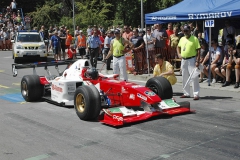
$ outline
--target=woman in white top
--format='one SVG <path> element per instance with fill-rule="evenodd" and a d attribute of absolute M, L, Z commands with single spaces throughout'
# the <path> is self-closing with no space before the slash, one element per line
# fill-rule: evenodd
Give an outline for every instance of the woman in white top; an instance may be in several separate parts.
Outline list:
<path fill-rule="evenodd" d="M 13 0 L 10 5 L 10 8 L 13 10 L 11 11 L 16 13 L 17 9 L 17 4 L 15 0 Z"/>
<path fill-rule="evenodd" d="M 147 32 L 143 37 L 145 44 L 147 50 L 148 48 L 149 60 L 149 64 L 151 69 L 153 69 L 155 65 L 155 61 L 154 48 L 155 50 L 154 45 L 156 40 L 153 36 L 151 32 L 150 28 L 147 28 Z"/>

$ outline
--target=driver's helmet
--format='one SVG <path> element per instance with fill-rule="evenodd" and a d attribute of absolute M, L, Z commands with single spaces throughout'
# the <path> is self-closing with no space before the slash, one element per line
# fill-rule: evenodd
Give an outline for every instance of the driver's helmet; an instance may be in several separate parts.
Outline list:
<path fill-rule="evenodd" d="M 98 79 L 99 74 L 96 68 L 92 67 L 94 68 L 88 68 L 86 72 L 85 73 L 85 74 L 87 78 L 90 78 L 94 80 Z"/>

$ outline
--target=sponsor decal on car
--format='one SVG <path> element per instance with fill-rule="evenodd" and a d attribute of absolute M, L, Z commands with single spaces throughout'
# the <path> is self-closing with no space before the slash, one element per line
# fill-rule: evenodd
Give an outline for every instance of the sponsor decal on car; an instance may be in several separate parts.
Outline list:
<path fill-rule="evenodd" d="M 118 115 L 113 115 L 113 119 L 116 119 L 118 121 L 123 121 L 123 117 L 117 116 Z"/>
<path fill-rule="evenodd" d="M 64 86 L 64 83 L 59 83 L 59 86 Z"/>
<path fill-rule="evenodd" d="M 135 95 L 134 94 L 130 94 L 129 99 L 135 100 Z"/>
<path fill-rule="evenodd" d="M 133 85 L 132 88 L 140 88 L 145 86 L 139 85 Z"/>
<path fill-rule="evenodd" d="M 145 91 L 144 93 L 149 96 L 155 96 L 156 94 L 152 91 Z"/>
<path fill-rule="evenodd" d="M 120 81 L 114 80 L 107 80 L 110 82 L 120 83 Z"/>
<path fill-rule="evenodd" d="M 147 99 L 148 98 L 139 93 L 137 93 L 137 97 L 141 98 L 141 100 L 142 98 L 145 102 Z"/>
<path fill-rule="evenodd" d="M 63 92 L 63 89 L 62 88 L 57 86 L 53 84 L 52 85 L 52 90 L 58 91 L 59 92 Z"/>

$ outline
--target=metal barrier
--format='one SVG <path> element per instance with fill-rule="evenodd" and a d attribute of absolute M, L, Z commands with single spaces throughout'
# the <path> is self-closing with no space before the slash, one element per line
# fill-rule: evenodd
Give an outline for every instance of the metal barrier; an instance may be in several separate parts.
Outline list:
<path fill-rule="evenodd" d="M 168 49 L 166 48 L 156 48 L 153 50 L 148 51 L 148 53 L 149 55 L 147 60 L 147 53 L 145 49 L 140 49 L 136 51 L 135 50 L 133 54 L 134 56 L 133 60 L 135 68 L 133 72 L 132 70 L 132 73 L 135 72 L 135 74 L 141 74 L 148 73 L 148 61 L 149 63 L 149 69 L 150 73 L 152 73 L 155 66 L 156 65 L 155 60 L 155 56 L 158 54 L 163 54 L 161 55 L 165 58 L 163 59 L 171 62 L 171 56 L 168 52 Z"/>

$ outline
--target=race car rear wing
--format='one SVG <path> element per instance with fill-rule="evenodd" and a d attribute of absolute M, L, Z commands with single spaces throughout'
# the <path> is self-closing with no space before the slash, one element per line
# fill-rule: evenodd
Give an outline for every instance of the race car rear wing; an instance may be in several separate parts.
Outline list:
<path fill-rule="evenodd" d="M 75 60 L 66 60 L 64 61 L 59 61 L 43 62 L 39 62 L 24 64 L 12 64 L 12 67 L 13 77 L 16 77 L 18 73 L 18 69 L 34 68 L 33 69 L 33 74 L 37 75 L 36 70 L 37 67 L 44 67 L 44 68 L 47 72 L 49 76 L 51 75 L 50 70 L 49 72 L 48 66 L 55 66 L 55 68 L 57 71 L 60 77 L 61 73 L 61 72 L 59 68 L 57 67 L 60 65 L 67 65 L 67 67 L 71 64 L 75 62 Z"/>

